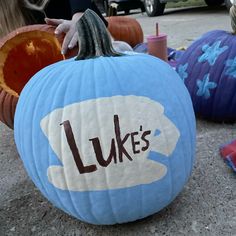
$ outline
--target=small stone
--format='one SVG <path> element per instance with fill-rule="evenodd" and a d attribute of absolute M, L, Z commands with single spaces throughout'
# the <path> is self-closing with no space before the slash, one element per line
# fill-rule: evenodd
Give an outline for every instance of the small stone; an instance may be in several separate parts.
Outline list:
<path fill-rule="evenodd" d="M 11 228 L 10 231 L 13 232 L 15 231 L 15 226 Z"/>
<path fill-rule="evenodd" d="M 150 227 L 150 231 L 153 235 L 155 233 L 156 229 L 156 228 L 157 227 L 154 226 Z"/>
<path fill-rule="evenodd" d="M 36 230 L 36 226 L 33 226 L 31 230 L 31 232 L 35 232 Z"/>
<path fill-rule="evenodd" d="M 193 221 L 191 226 L 192 230 L 196 233 L 198 233 L 197 226 L 198 222 L 197 224 L 197 221 Z"/>

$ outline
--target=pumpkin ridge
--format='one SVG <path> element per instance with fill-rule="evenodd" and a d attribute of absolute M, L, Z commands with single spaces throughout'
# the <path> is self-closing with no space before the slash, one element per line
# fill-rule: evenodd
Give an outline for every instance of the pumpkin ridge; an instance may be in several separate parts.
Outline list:
<path fill-rule="evenodd" d="M 11 104 L 11 110 L 9 114 L 11 119 L 11 123 L 13 127 L 14 121 L 14 115 L 16 106 L 16 102 L 14 102 L 15 97 L 13 96 L 9 96 L 9 104 Z"/>
<path fill-rule="evenodd" d="M 4 123 L 10 128 L 13 127 L 14 113 L 16 105 L 16 103 L 18 99 L 7 93 L 4 89 L 0 87 L 0 98 L 2 102 L 0 104 L 0 120 Z M 13 113 L 9 112 L 7 108 L 10 106 L 12 110 Z M 13 99 L 14 98 L 16 99 Z"/>
<path fill-rule="evenodd" d="M 4 121 L 8 120 L 5 116 L 4 108 L 4 104 L 6 99 L 7 94 L 0 86 L 0 97 L 3 102 L 0 104 L 0 112 L 1 110 L 0 115 L 0 120 L 4 122 Z"/>

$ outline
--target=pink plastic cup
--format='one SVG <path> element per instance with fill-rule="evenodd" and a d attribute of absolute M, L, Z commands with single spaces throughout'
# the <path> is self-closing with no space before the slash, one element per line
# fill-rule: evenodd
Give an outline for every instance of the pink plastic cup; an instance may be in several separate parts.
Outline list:
<path fill-rule="evenodd" d="M 147 37 L 147 42 L 148 54 L 155 56 L 165 61 L 167 61 L 167 35 L 162 33 L 158 34 L 160 35 L 151 35 Z"/>

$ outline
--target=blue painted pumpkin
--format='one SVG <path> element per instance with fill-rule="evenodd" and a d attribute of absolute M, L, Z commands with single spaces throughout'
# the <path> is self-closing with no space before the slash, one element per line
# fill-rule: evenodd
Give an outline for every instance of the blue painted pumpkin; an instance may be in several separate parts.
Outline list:
<path fill-rule="evenodd" d="M 216 121 L 229 121 L 231 122 L 236 120 L 236 101 L 235 97 L 236 85 L 236 37 L 233 33 L 221 30 L 215 30 L 207 33 L 192 43 L 178 61 L 176 69 L 188 89 L 191 96 L 195 113 L 199 116 L 206 119 Z"/>
<path fill-rule="evenodd" d="M 195 119 L 191 101 L 189 94 L 178 75 L 168 64 L 157 58 L 143 54 L 120 55 L 115 53 L 111 48 L 107 49 L 113 56 L 96 52 L 89 60 L 83 53 L 87 53 L 89 48 L 96 51 L 97 46 L 91 43 L 83 48 L 81 40 L 78 48 L 82 48 L 77 59 L 70 59 L 56 63 L 45 68 L 35 74 L 23 89 L 17 106 L 15 118 L 15 140 L 21 158 L 30 177 L 46 198 L 59 208 L 82 221 L 94 224 L 113 224 L 133 221 L 146 217 L 159 211 L 173 201 L 183 188 L 190 176 L 194 162 L 195 150 Z M 91 28 L 98 22 L 101 28 L 101 23 L 93 11 L 87 10 L 78 23 L 80 27 L 87 18 L 93 19 Z M 101 42 L 100 47 L 106 48 L 111 44 L 108 35 L 104 46 Z M 88 41 L 89 36 L 84 35 L 79 31 L 80 36 Z M 99 28 L 98 34 L 104 30 Z M 106 37 L 99 34 L 100 39 Z"/>

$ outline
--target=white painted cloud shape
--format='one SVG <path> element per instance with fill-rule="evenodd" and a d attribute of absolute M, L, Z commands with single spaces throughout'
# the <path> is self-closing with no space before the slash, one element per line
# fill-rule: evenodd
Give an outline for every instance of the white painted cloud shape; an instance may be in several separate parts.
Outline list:
<path fill-rule="evenodd" d="M 174 150 L 180 135 L 179 131 L 173 123 L 165 116 L 163 105 L 146 97 L 134 96 L 115 96 L 113 97 L 94 99 L 72 104 L 60 109 L 55 110 L 42 119 L 40 124 L 43 131 L 49 141 L 51 147 L 61 162 L 63 166 L 55 165 L 49 166 L 47 173 L 49 181 L 56 187 L 63 190 L 80 191 L 87 191 L 125 188 L 138 185 L 151 183 L 164 177 L 167 171 L 167 167 L 160 163 L 148 159 L 150 151 L 158 152 L 168 157 Z M 78 159 L 72 150 L 75 145 L 81 161 L 84 167 L 89 166 L 94 166 L 89 172 L 81 173 L 76 162 Z M 107 164 L 102 166 L 98 160 L 102 156 L 103 162 Z M 109 153 L 113 154 L 108 161 Z"/>

